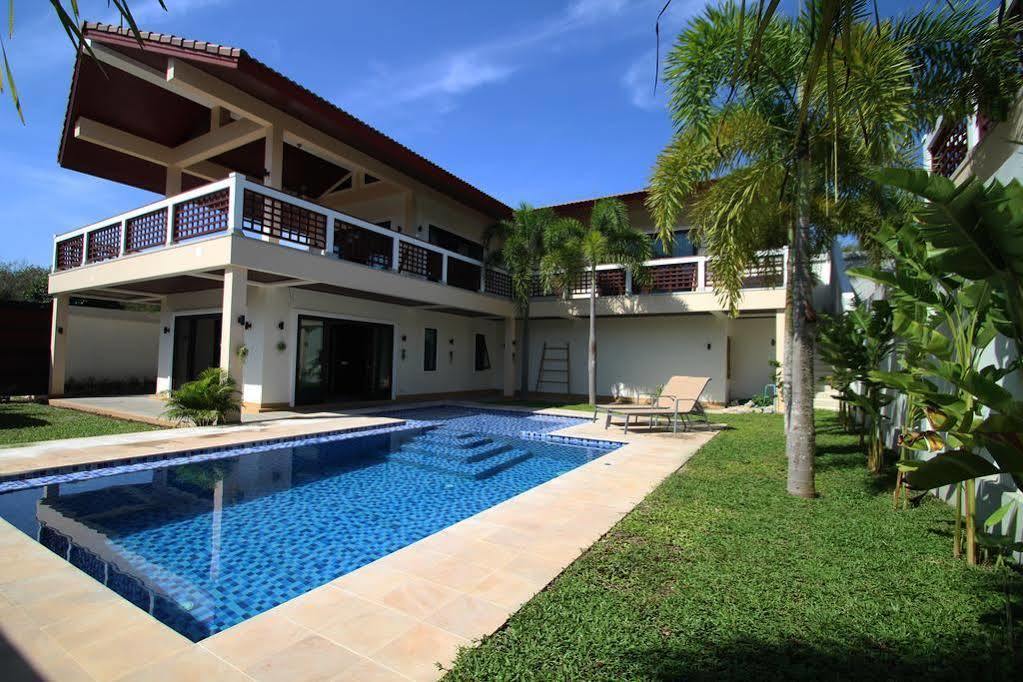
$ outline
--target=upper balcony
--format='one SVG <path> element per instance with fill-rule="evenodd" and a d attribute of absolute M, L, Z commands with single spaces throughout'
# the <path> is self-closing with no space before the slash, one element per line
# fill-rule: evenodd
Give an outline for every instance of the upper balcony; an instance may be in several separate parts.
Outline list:
<path fill-rule="evenodd" d="M 253 282 L 268 286 L 296 286 L 355 296 L 505 316 L 511 311 L 511 282 L 507 272 L 468 257 L 248 180 L 239 174 L 55 237 L 50 292 L 153 302 L 161 296 L 215 286 L 219 268 L 238 264 L 254 270 Z M 633 286 L 632 275 L 619 265 L 602 265 L 597 268 L 596 286 L 601 308 L 623 313 L 705 311 L 720 311 L 711 262 L 704 256 L 648 260 L 648 277 L 642 286 Z M 783 306 L 786 251 L 766 252 L 744 281 L 744 297 L 754 309 Z M 581 314 L 590 290 L 590 275 L 582 275 L 570 291 L 545 294 L 537 280 L 533 287 L 533 310 L 540 315 Z"/>
<path fill-rule="evenodd" d="M 634 283 L 631 274 L 620 265 L 601 265 L 596 268 L 597 315 L 662 314 L 690 312 L 723 312 L 725 308 L 718 297 L 713 270 L 713 260 L 705 256 L 654 259 L 646 262 L 647 278 L 643 284 Z M 761 253 L 756 265 L 748 270 L 743 279 L 743 288 L 739 311 L 772 310 L 784 307 L 787 264 L 787 249 Z M 588 314 L 592 275 L 586 273 L 576 281 L 570 292 L 557 291 L 545 294 L 538 280 L 534 282 L 531 314 L 540 317 L 582 316 Z"/>
<path fill-rule="evenodd" d="M 483 267 L 482 262 L 251 181 L 239 174 L 55 237 L 50 291 L 119 298 L 125 293 L 136 293 L 136 300 L 153 300 L 164 294 L 194 290 L 204 280 L 217 279 L 217 269 L 230 264 L 248 267 L 256 273 L 252 281 L 267 285 L 298 286 L 388 301 L 449 307 L 475 313 L 512 314 L 510 280 L 503 270 Z M 201 280 L 174 289 L 182 276 Z"/>

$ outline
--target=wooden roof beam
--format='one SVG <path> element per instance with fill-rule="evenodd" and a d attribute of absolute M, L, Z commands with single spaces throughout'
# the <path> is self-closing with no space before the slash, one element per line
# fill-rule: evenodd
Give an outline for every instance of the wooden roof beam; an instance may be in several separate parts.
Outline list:
<path fill-rule="evenodd" d="M 78 139 L 154 163 L 164 166 L 178 165 L 175 159 L 175 150 L 169 147 L 84 117 L 79 117 L 75 123 L 74 136 Z M 209 180 L 219 180 L 227 177 L 231 171 L 226 167 L 206 161 L 188 165 L 184 170 L 188 173 Z"/>

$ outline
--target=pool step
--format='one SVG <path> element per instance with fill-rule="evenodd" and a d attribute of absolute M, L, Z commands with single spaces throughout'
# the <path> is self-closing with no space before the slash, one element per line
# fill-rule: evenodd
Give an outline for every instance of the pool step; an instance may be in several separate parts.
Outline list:
<path fill-rule="evenodd" d="M 490 442 L 474 447 L 456 448 L 447 444 L 430 442 L 419 439 L 415 439 L 402 446 L 401 451 L 445 458 L 453 461 L 471 463 L 485 460 L 510 449 L 510 445 Z"/>
<path fill-rule="evenodd" d="M 429 432 L 426 434 L 415 438 L 413 442 L 420 443 L 427 443 L 452 448 L 464 449 L 475 448 L 494 442 L 490 438 L 473 434 L 452 434 L 433 432 Z"/>
<path fill-rule="evenodd" d="M 408 449 L 403 449 L 390 455 L 390 460 L 420 468 L 470 479 L 480 480 L 494 475 L 531 457 L 531 453 L 525 450 L 511 449 L 501 446 L 505 449 L 482 460 L 469 461 L 456 459 L 433 453 Z"/>

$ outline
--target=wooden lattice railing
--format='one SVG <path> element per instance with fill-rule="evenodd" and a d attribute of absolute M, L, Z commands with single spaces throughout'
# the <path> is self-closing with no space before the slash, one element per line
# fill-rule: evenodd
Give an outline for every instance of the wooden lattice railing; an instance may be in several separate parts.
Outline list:
<path fill-rule="evenodd" d="M 393 238 L 369 230 L 344 221 L 334 220 L 334 239 L 333 252 L 340 259 L 365 265 L 378 269 L 391 269 L 393 257 Z"/>
<path fill-rule="evenodd" d="M 950 178 L 968 154 L 968 141 L 967 122 L 965 119 L 953 124 L 946 124 L 935 137 L 928 148 L 931 158 L 931 172 Z"/>
<path fill-rule="evenodd" d="M 242 229 L 276 239 L 323 250 L 326 246 L 326 234 L 327 216 L 323 214 L 271 196 L 246 189 L 244 195 L 242 218 Z"/>
<path fill-rule="evenodd" d="M 447 284 L 460 288 L 472 291 L 479 291 L 481 283 L 481 273 L 482 271 L 480 266 L 457 258 L 449 258 L 447 270 Z"/>
<path fill-rule="evenodd" d="M 399 272 L 436 282 L 441 281 L 443 272 L 443 256 L 440 252 L 434 251 L 407 241 L 401 241 L 399 245 Z"/>
<path fill-rule="evenodd" d="M 681 262 L 662 265 L 652 264 L 648 268 L 648 280 L 642 288 L 643 293 L 671 293 L 695 291 L 698 287 L 698 273 L 699 267 L 696 262 Z"/>

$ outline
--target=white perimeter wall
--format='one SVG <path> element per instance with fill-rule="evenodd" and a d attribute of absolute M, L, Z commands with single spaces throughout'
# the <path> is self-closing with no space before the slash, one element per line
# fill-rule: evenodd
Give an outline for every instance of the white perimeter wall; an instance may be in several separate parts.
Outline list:
<path fill-rule="evenodd" d="M 296 361 L 298 315 L 342 318 L 395 325 L 393 372 L 396 397 L 421 394 L 490 390 L 499 389 L 502 381 L 503 323 L 298 289 L 250 287 L 248 291 L 247 317 L 253 326 L 245 332 L 245 344 L 249 350 L 244 367 L 244 402 L 258 404 L 287 404 L 292 402 Z M 220 290 L 168 297 L 163 314 L 164 324 L 172 328 L 175 315 L 218 312 L 221 304 Z M 170 383 L 173 337 L 172 333 L 161 335 L 159 390 L 166 390 Z M 438 346 L 436 371 L 423 371 L 424 329 L 428 327 L 437 329 Z M 477 333 L 485 334 L 491 365 L 489 370 L 475 372 L 475 337 Z M 287 345 L 284 351 L 277 350 L 277 344 L 282 341 Z M 278 328 L 279 322 L 284 322 L 284 331 Z"/>
<path fill-rule="evenodd" d="M 652 391 L 673 375 L 709 376 L 711 380 L 704 395 L 706 401 L 724 403 L 732 397 L 748 397 L 757 392 L 771 379 L 772 373 L 774 318 L 733 320 L 709 315 L 681 315 L 673 316 L 598 318 L 597 323 L 597 391 L 599 395 L 634 397 L 638 393 Z M 529 390 L 534 390 L 544 342 L 554 345 L 570 344 L 571 394 L 587 393 L 587 363 L 588 319 L 581 318 L 569 320 L 531 320 L 530 325 L 530 345 Z M 726 378 L 726 339 L 730 334 L 733 342 L 732 388 Z M 541 392 L 564 393 L 564 387 L 552 384 L 541 385 Z"/>
<path fill-rule="evenodd" d="M 81 382 L 93 378 L 97 380 L 119 381 L 133 379 L 153 379 L 157 374 L 157 358 L 159 338 L 159 315 L 153 313 L 75 306 L 70 306 L 67 328 L 68 340 L 67 377 Z"/>

